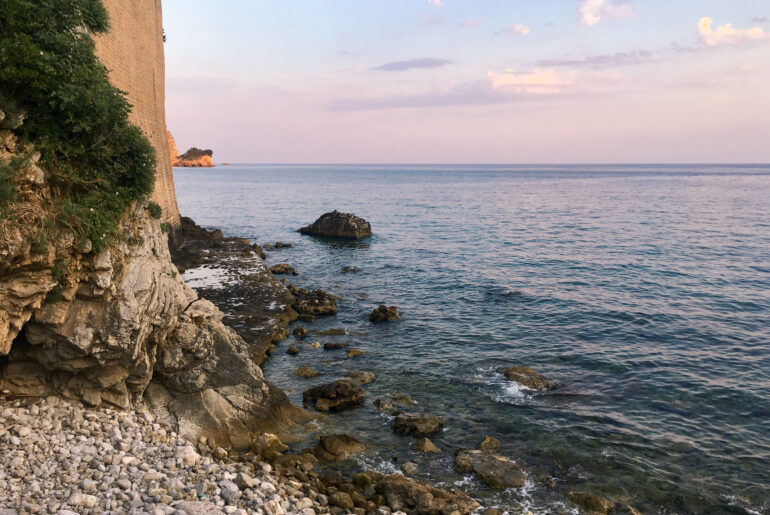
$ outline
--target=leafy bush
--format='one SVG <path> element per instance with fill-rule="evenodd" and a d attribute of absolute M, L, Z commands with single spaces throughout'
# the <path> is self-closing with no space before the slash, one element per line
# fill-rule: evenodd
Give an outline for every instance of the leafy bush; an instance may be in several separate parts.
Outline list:
<path fill-rule="evenodd" d="M 147 208 L 148 212 L 150 216 L 156 219 L 160 218 L 162 214 L 162 209 L 160 205 L 152 201 L 148 203 Z"/>
<path fill-rule="evenodd" d="M 26 111 L 26 122 L 15 130 L 22 142 L 32 143 L 42 156 L 40 162 L 58 202 L 57 223 L 71 229 L 82 239 L 90 239 L 96 252 L 114 237 L 121 217 L 132 203 L 145 198 L 152 190 L 155 166 L 154 150 L 139 129 L 129 124 L 128 117 L 131 107 L 123 92 L 109 84 L 107 70 L 95 56 L 92 35 L 108 31 L 108 16 L 101 0 L 1 0 L 0 17 L 0 102 L 11 103 Z"/>

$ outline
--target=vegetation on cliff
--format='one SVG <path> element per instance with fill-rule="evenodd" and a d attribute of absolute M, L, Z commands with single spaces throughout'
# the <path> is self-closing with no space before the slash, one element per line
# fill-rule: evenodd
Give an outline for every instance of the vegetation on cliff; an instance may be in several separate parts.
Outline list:
<path fill-rule="evenodd" d="M 95 56 L 92 35 L 106 32 L 109 26 L 107 13 L 101 0 L 4 0 L 0 13 L 0 111 L 24 113 L 25 123 L 12 127 L 22 143 L 32 145 L 41 155 L 40 164 L 52 189 L 52 220 L 56 225 L 73 231 L 80 240 L 90 240 L 95 250 L 99 250 L 114 237 L 121 217 L 133 202 L 145 199 L 152 191 L 155 169 L 154 149 L 139 129 L 128 122 L 131 107 L 124 93 L 110 84 L 107 70 Z M 0 175 L 2 198 L 7 213 L 15 195 L 11 179 L 13 169 L 7 163 Z"/>

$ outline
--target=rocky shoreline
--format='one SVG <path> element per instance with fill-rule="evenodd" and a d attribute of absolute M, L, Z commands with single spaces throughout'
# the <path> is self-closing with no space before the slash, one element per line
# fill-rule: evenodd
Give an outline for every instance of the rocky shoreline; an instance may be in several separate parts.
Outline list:
<path fill-rule="evenodd" d="M 0 505 L 10 513 L 250 513 L 280 515 L 287 513 L 354 513 L 358 515 L 417 514 L 466 514 L 482 509 L 477 501 L 458 491 L 444 490 L 410 480 L 410 462 L 400 465 L 406 475 L 364 470 L 343 475 L 337 465 L 368 449 L 367 444 L 347 435 L 322 435 L 314 447 L 290 450 L 280 439 L 292 440 L 287 428 L 308 418 L 283 395 L 274 392 L 270 397 L 283 405 L 271 409 L 292 414 L 286 422 L 270 421 L 281 436 L 263 432 L 237 451 L 231 442 L 202 436 L 196 441 L 174 429 L 176 421 L 159 405 L 151 383 L 141 404 L 125 411 L 101 407 L 87 409 L 76 403 L 52 397 L 1 398 L 3 413 L 0 434 L 0 488 L 9 493 Z M 310 324 L 316 317 L 336 314 L 336 297 L 320 290 L 308 291 L 274 277 L 288 268 L 268 269 L 263 248 L 242 238 L 226 238 L 220 231 L 203 229 L 185 218 L 180 229 L 170 241 L 171 254 L 178 271 L 206 271 L 217 278 L 194 288 L 223 312 L 224 320 L 245 342 L 244 351 L 260 366 L 280 341 L 289 337 L 288 325 L 299 319 Z M 472 473 L 493 489 L 520 488 L 528 482 L 527 472 L 515 462 L 497 453 L 501 443 L 487 436 L 476 449 L 456 449 L 453 468 L 459 473 Z M 393 431 L 415 438 L 414 451 L 425 454 L 442 452 L 427 438 L 444 427 L 443 418 L 414 411 L 409 396 L 396 394 L 373 401 L 376 408 L 393 416 Z M 366 401 L 364 386 L 376 378 L 371 372 L 360 371 L 305 392 L 306 409 L 330 412 L 356 408 Z M 609 513 L 616 508 L 610 501 L 588 494 L 574 494 L 572 501 L 587 513 Z M 505 371 L 513 379 L 531 381 L 533 387 L 556 387 L 530 369 L 522 367 Z M 399 320 L 397 307 L 379 306 L 369 320 L 376 323 Z M 305 326 L 296 326 L 293 334 L 299 342 L 308 334 Z M 303 366 L 294 373 L 303 377 L 313 377 L 313 370 Z M 291 247 L 279 242 L 266 247 L 271 251 Z M 502 512 L 492 508 L 485 513 L 493 515 Z M 527 513 L 521 506 L 516 513 Z"/>

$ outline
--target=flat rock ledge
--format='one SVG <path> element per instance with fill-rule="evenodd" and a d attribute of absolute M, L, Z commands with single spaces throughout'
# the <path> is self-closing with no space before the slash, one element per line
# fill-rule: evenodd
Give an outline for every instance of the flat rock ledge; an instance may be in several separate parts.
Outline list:
<path fill-rule="evenodd" d="M 314 236 L 348 239 L 359 239 L 372 235 L 371 225 L 365 220 L 353 214 L 344 213 L 334 210 L 323 215 L 312 224 L 298 230 L 299 233 Z"/>

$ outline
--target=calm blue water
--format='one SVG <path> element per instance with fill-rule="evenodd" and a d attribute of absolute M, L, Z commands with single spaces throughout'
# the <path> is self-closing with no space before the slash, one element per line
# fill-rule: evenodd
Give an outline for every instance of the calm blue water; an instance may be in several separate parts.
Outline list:
<path fill-rule="evenodd" d="M 287 262 L 298 268 L 297 286 L 323 288 L 342 296 L 339 316 L 312 323 L 309 341 L 345 341 L 367 353 L 356 360 L 305 345 L 296 358 L 279 351 L 266 363 L 265 374 L 301 405 L 301 391 L 359 368 L 377 372 L 378 380 L 367 387 L 369 400 L 390 392 L 407 392 L 425 409 L 445 416 L 449 429 L 431 439 L 445 451 L 440 457 L 421 457 L 408 450 L 414 439 L 392 435 L 389 419 L 371 406 L 318 419 L 323 431 L 346 431 L 379 448 L 364 459 L 364 465 L 390 469 L 409 458 L 419 463 L 417 478 L 466 489 L 490 505 L 521 503 L 536 512 L 549 512 L 569 490 L 589 491 L 632 505 L 644 513 L 770 513 L 770 166 L 242 166 L 208 170 L 176 169 L 175 178 L 181 212 L 202 224 L 262 243 L 281 240 L 295 247 L 269 254 L 269 263 Z M 529 471 L 533 483 L 523 490 L 491 494 L 477 481 L 452 472 L 452 453 L 458 446 L 475 446 L 486 433 L 501 439 L 504 452 Z M 375 235 L 362 243 L 348 244 L 317 240 L 293 232 L 332 208 L 355 213 L 371 221 Z M 530 395 L 510 385 L 495 370 L 518 364 L 529 365 L 558 382 L 562 387 L 546 395 Z M 367 314 L 380 302 L 400 306 L 402 322 L 378 326 L 367 323 Z M 325 374 L 310 381 L 293 378 L 292 371 L 305 364 Z M 341 326 L 361 334 L 324 338 L 311 331 Z M 557 479 L 555 488 L 534 481 L 543 474 Z M 358 274 L 339 274 L 345 265 L 361 269 Z"/>

